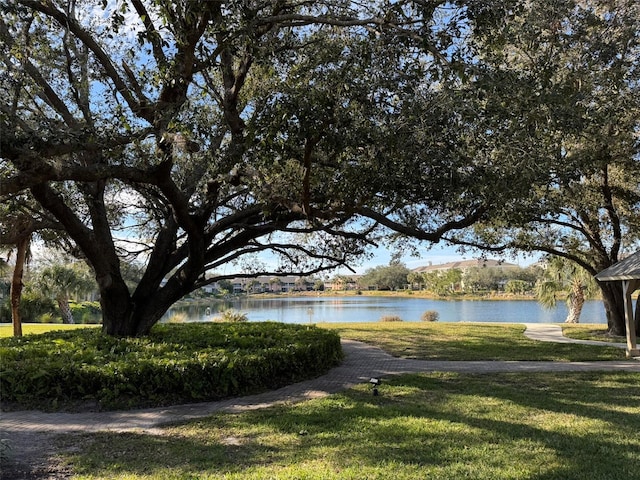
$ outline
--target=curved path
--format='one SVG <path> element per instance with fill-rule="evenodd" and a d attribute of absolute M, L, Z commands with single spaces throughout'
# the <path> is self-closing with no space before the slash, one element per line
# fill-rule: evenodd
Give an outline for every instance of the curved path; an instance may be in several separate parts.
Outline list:
<path fill-rule="evenodd" d="M 35 411 L 1 412 L 0 432 L 27 432 L 58 433 L 112 431 L 150 431 L 164 424 L 199 418 L 217 412 L 238 412 L 266 407 L 277 404 L 297 402 L 338 392 L 363 382 L 367 382 L 372 377 L 384 377 L 407 373 L 443 371 L 467 373 L 568 371 L 629 371 L 640 372 L 640 362 L 636 360 L 597 362 L 496 361 L 430 361 L 395 358 L 376 347 L 354 341 L 342 340 L 345 359 L 342 364 L 321 377 L 260 394 L 220 401 L 129 411 L 73 413 L 46 413 Z M 562 336 L 560 325 L 527 324 L 525 335 L 533 339 L 543 341 L 582 343 L 620 347 L 624 348 L 623 344 L 574 340 Z"/>
<path fill-rule="evenodd" d="M 359 383 L 368 382 L 371 377 L 384 377 L 406 373 L 449 371 L 470 373 L 566 371 L 629 371 L 640 372 L 640 361 L 631 360 L 600 362 L 571 362 L 485 361 L 426 361 L 394 358 L 380 349 L 363 343 L 345 340 L 343 344 L 345 359 L 342 364 L 321 377 L 257 395 L 212 402 L 132 411 L 85 413 L 46 413 L 35 411 L 0 412 L 0 439 L 8 439 L 11 447 L 9 459 L 0 469 L 0 480 L 69 479 L 71 475 L 67 468 L 55 459 L 59 451 L 54 440 L 58 434 L 106 431 L 116 432 L 133 431 L 155 434 L 163 434 L 159 427 L 165 424 L 195 419 L 217 412 L 238 412 L 321 397 L 349 388 Z M 540 341 L 569 342 L 626 347 L 622 344 L 574 340 L 563 337 L 560 325 L 537 324 L 526 324 L 525 336 Z"/>

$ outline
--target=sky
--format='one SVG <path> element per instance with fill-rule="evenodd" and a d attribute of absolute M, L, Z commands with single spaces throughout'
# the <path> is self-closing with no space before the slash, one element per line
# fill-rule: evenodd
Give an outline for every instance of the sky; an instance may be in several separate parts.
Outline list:
<path fill-rule="evenodd" d="M 405 255 L 400 259 L 408 268 L 413 269 L 430 263 L 434 265 L 456 261 L 473 259 L 479 257 L 478 253 L 468 252 L 461 254 L 454 247 L 442 245 L 435 245 L 428 249 L 424 247 L 418 249 L 421 256 Z M 104 25 L 118 10 L 120 4 L 119 0 L 109 0 L 107 9 L 100 8 L 96 11 L 89 9 L 83 12 L 79 12 L 82 22 L 88 25 L 94 22 Z M 144 28 L 139 19 L 131 8 L 125 12 L 126 18 L 122 29 L 114 40 L 114 48 L 127 43 L 122 41 L 123 34 L 135 40 L 136 34 Z M 357 274 L 363 274 L 367 269 L 382 265 L 388 265 L 394 252 L 382 246 L 375 249 L 373 257 L 363 261 L 358 265 L 352 265 Z M 515 258 L 505 257 L 505 261 L 525 267 L 535 262 L 538 258 L 529 258 L 519 257 Z M 341 269 L 335 273 L 348 274 L 352 272 L 347 269 Z M 501 258 L 494 256 L 489 256 L 489 258 Z M 153 17 L 155 13 L 151 11 L 150 13 Z M 230 265 L 228 269 L 234 269 Z"/>
<path fill-rule="evenodd" d="M 429 265 L 429 262 L 434 265 L 463 260 L 471 260 L 481 257 L 478 253 L 469 251 L 462 254 L 457 251 L 457 247 L 442 245 L 435 245 L 428 249 L 423 247 L 419 249 L 420 257 L 407 254 L 400 259 L 409 269 L 414 269 L 422 266 Z M 356 274 L 363 274 L 367 269 L 382 265 L 388 265 L 392 257 L 393 252 L 383 247 L 378 247 L 374 252 L 373 258 L 365 261 L 360 265 L 354 267 Z M 531 256 L 527 257 L 520 255 L 515 257 L 507 256 L 502 257 L 490 254 L 486 257 L 518 265 L 523 268 L 531 265 L 539 260 L 539 256 Z M 344 274 L 353 274 L 346 269 L 343 269 L 338 272 Z"/>

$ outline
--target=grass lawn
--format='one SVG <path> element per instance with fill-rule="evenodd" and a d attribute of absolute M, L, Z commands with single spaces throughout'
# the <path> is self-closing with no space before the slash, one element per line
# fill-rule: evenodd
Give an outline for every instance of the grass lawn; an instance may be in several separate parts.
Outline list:
<path fill-rule="evenodd" d="M 65 330 L 81 328 L 96 327 L 101 327 L 101 325 L 91 324 L 44 324 L 30 323 L 22 325 L 23 335 L 38 334 L 56 330 Z M 0 324 L 0 338 L 10 337 L 13 336 L 13 326 L 10 324 Z"/>
<path fill-rule="evenodd" d="M 626 480 L 640 476 L 640 373 L 612 372 L 564 373 L 473 374 L 441 373 L 399 376 L 385 381 L 380 388 L 380 396 L 373 396 L 368 383 L 326 398 L 237 414 L 222 414 L 149 432 L 66 435 L 58 438 L 62 461 L 69 464 L 75 479 L 163 480 L 168 479 L 446 479 Z M 321 324 L 323 328 L 336 329 L 342 336 L 373 343 L 399 356 L 432 359 L 459 359 L 601 360 L 624 357 L 624 352 L 614 348 L 532 342 L 523 336 L 524 326 L 499 324 L 425 324 L 403 322 L 396 324 Z"/>
<path fill-rule="evenodd" d="M 432 374 L 400 376 L 382 385 L 380 396 L 374 397 L 366 384 L 324 399 L 239 414 L 222 414 L 166 429 L 158 434 L 130 433 L 66 436 L 63 444 L 72 452 L 65 456 L 79 479 L 161 480 L 174 479 L 469 479 L 608 480 L 639 478 L 640 459 L 640 373 L 565 373 L 561 374 L 508 374 L 490 375 Z"/>
<path fill-rule="evenodd" d="M 338 331 L 342 338 L 357 340 L 379 346 L 386 351 L 397 357 L 431 360 L 520 360 L 543 361 L 600 361 L 626 358 L 624 350 L 613 347 L 608 347 L 550 343 L 531 340 L 524 336 L 525 326 L 517 324 L 390 322 L 388 323 L 344 323 L 338 324 L 322 323 L 317 326 Z M 572 327 L 576 333 L 580 328 L 591 329 L 595 326 L 581 327 Z"/>
<path fill-rule="evenodd" d="M 357 340 L 376 345 L 397 357 L 431 360 L 530 360 L 567 361 L 596 361 L 613 360 L 625 358 L 625 353 L 622 349 L 569 344 L 558 344 L 533 341 L 524 336 L 525 327 L 518 324 L 456 323 L 391 322 L 387 323 L 319 323 L 317 326 L 338 331 L 342 338 Z M 606 325 L 563 325 L 564 334 L 573 338 L 583 339 L 624 342 L 624 339 L 605 337 Z M 23 331 L 24 335 L 42 333 L 47 331 L 91 327 L 100 327 L 98 325 L 31 324 L 24 324 Z M 0 327 L 0 338 L 12 336 L 12 325 L 3 323 Z"/>
<path fill-rule="evenodd" d="M 610 336 L 607 332 L 607 325 L 581 324 L 564 324 L 562 327 L 564 336 L 571 338 L 583 340 L 594 340 L 608 342 L 626 343 L 626 336 Z"/>

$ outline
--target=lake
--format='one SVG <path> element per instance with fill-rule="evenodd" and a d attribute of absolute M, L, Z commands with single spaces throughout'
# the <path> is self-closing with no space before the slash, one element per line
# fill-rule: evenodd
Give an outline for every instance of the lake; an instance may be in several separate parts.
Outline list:
<path fill-rule="evenodd" d="M 536 301 L 520 300 L 516 301 L 466 300 L 437 300 L 420 298 L 357 296 L 318 297 L 296 297 L 262 298 L 246 297 L 230 300 L 225 304 L 213 303 L 209 306 L 198 305 L 177 307 L 170 309 L 165 318 L 178 314 L 182 316 L 184 321 L 211 321 L 222 308 L 231 308 L 246 314 L 249 320 L 257 322 L 270 320 L 286 323 L 299 323 L 378 322 L 383 315 L 397 315 L 405 321 L 419 321 L 422 313 L 428 310 L 438 311 L 440 322 L 451 322 L 560 323 L 565 321 L 567 310 L 565 302 L 559 302 L 554 309 L 545 309 Z M 602 301 L 587 301 L 580 318 L 580 323 L 607 323 Z"/>

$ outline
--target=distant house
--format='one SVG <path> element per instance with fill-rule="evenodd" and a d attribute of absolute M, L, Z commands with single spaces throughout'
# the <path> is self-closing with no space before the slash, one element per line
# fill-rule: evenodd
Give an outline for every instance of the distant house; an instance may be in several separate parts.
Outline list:
<path fill-rule="evenodd" d="M 201 290 L 203 293 L 210 294 L 214 294 L 218 292 L 219 290 L 217 284 L 210 284 L 202 287 L 201 286 Z"/>
<path fill-rule="evenodd" d="M 453 269 L 460 269 L 463 273 L 472 268 L 484 267 L 485 268 L 516 269 L 520 268 L 518 265 L 494 259 L 481 259 L 464 260 L 432 265 L 430 261 L 428 265 L 415 268 L 413 271 L 420 273 L 436 272 L 440 271 L 441 272 L 447 271 Z"/>
<path fill-rule="evenodd" d="M 329 281 L 325 282 L 325 290 L 331 290 L 335 291 L 344 290 L 358 290 L 362 288 L 360 282 L 362 275 L 340 275 Z"/>
<path fill-rule="evenodd" d="M 232 278 L 229 281 L 232 287 L 229 293 L 237 294 L 242 293 L 281 293 L 297 291 L 305 291 L 313 289 L 313 278 L 289 275 L 287 276 L 261 276 L 249 278 L 241 277 Z M 202 292 L 209 294 L 220 293 L 221 287 L 217 281 L 201 288 Z"/>
<path fill-rule="evenodd" d="M 244 292 L 253 293 L 282 293 L 294 291 L 301 289 L 299 281 L 301 277 L 297 276 L 260 276 L 253 278 L 240 278 L 232 279 L 233 287 L 233 293 L 240 293 Z"/>
<path fill-rule="evenodd" d="M 480 286 L 476 280 L 471 280 L 472 273 L 477 269 L 481 269 L 486 268 L 498 273 L 498 275 L 502 275 L 511 270 L 521 269 L 518 265 L 494 259 L 481 259 L 463 260 L 434 265 L 430 263 L 427 265 L 412 270 L 417 273 L 430 274 L 428 273 L 444 274 L 451 270 L 459 270 L 462 274 L 462 278 L 450 287 L 454 290 L 464 290 L 468 288 L 477 288 L 472 285 Z M 493 280 L 494 287 L 502 291 L 508 281 L 507 274 L 504 278 L 497 278 Z M 485 284 L 485 288 L 491 288 Z"/>

